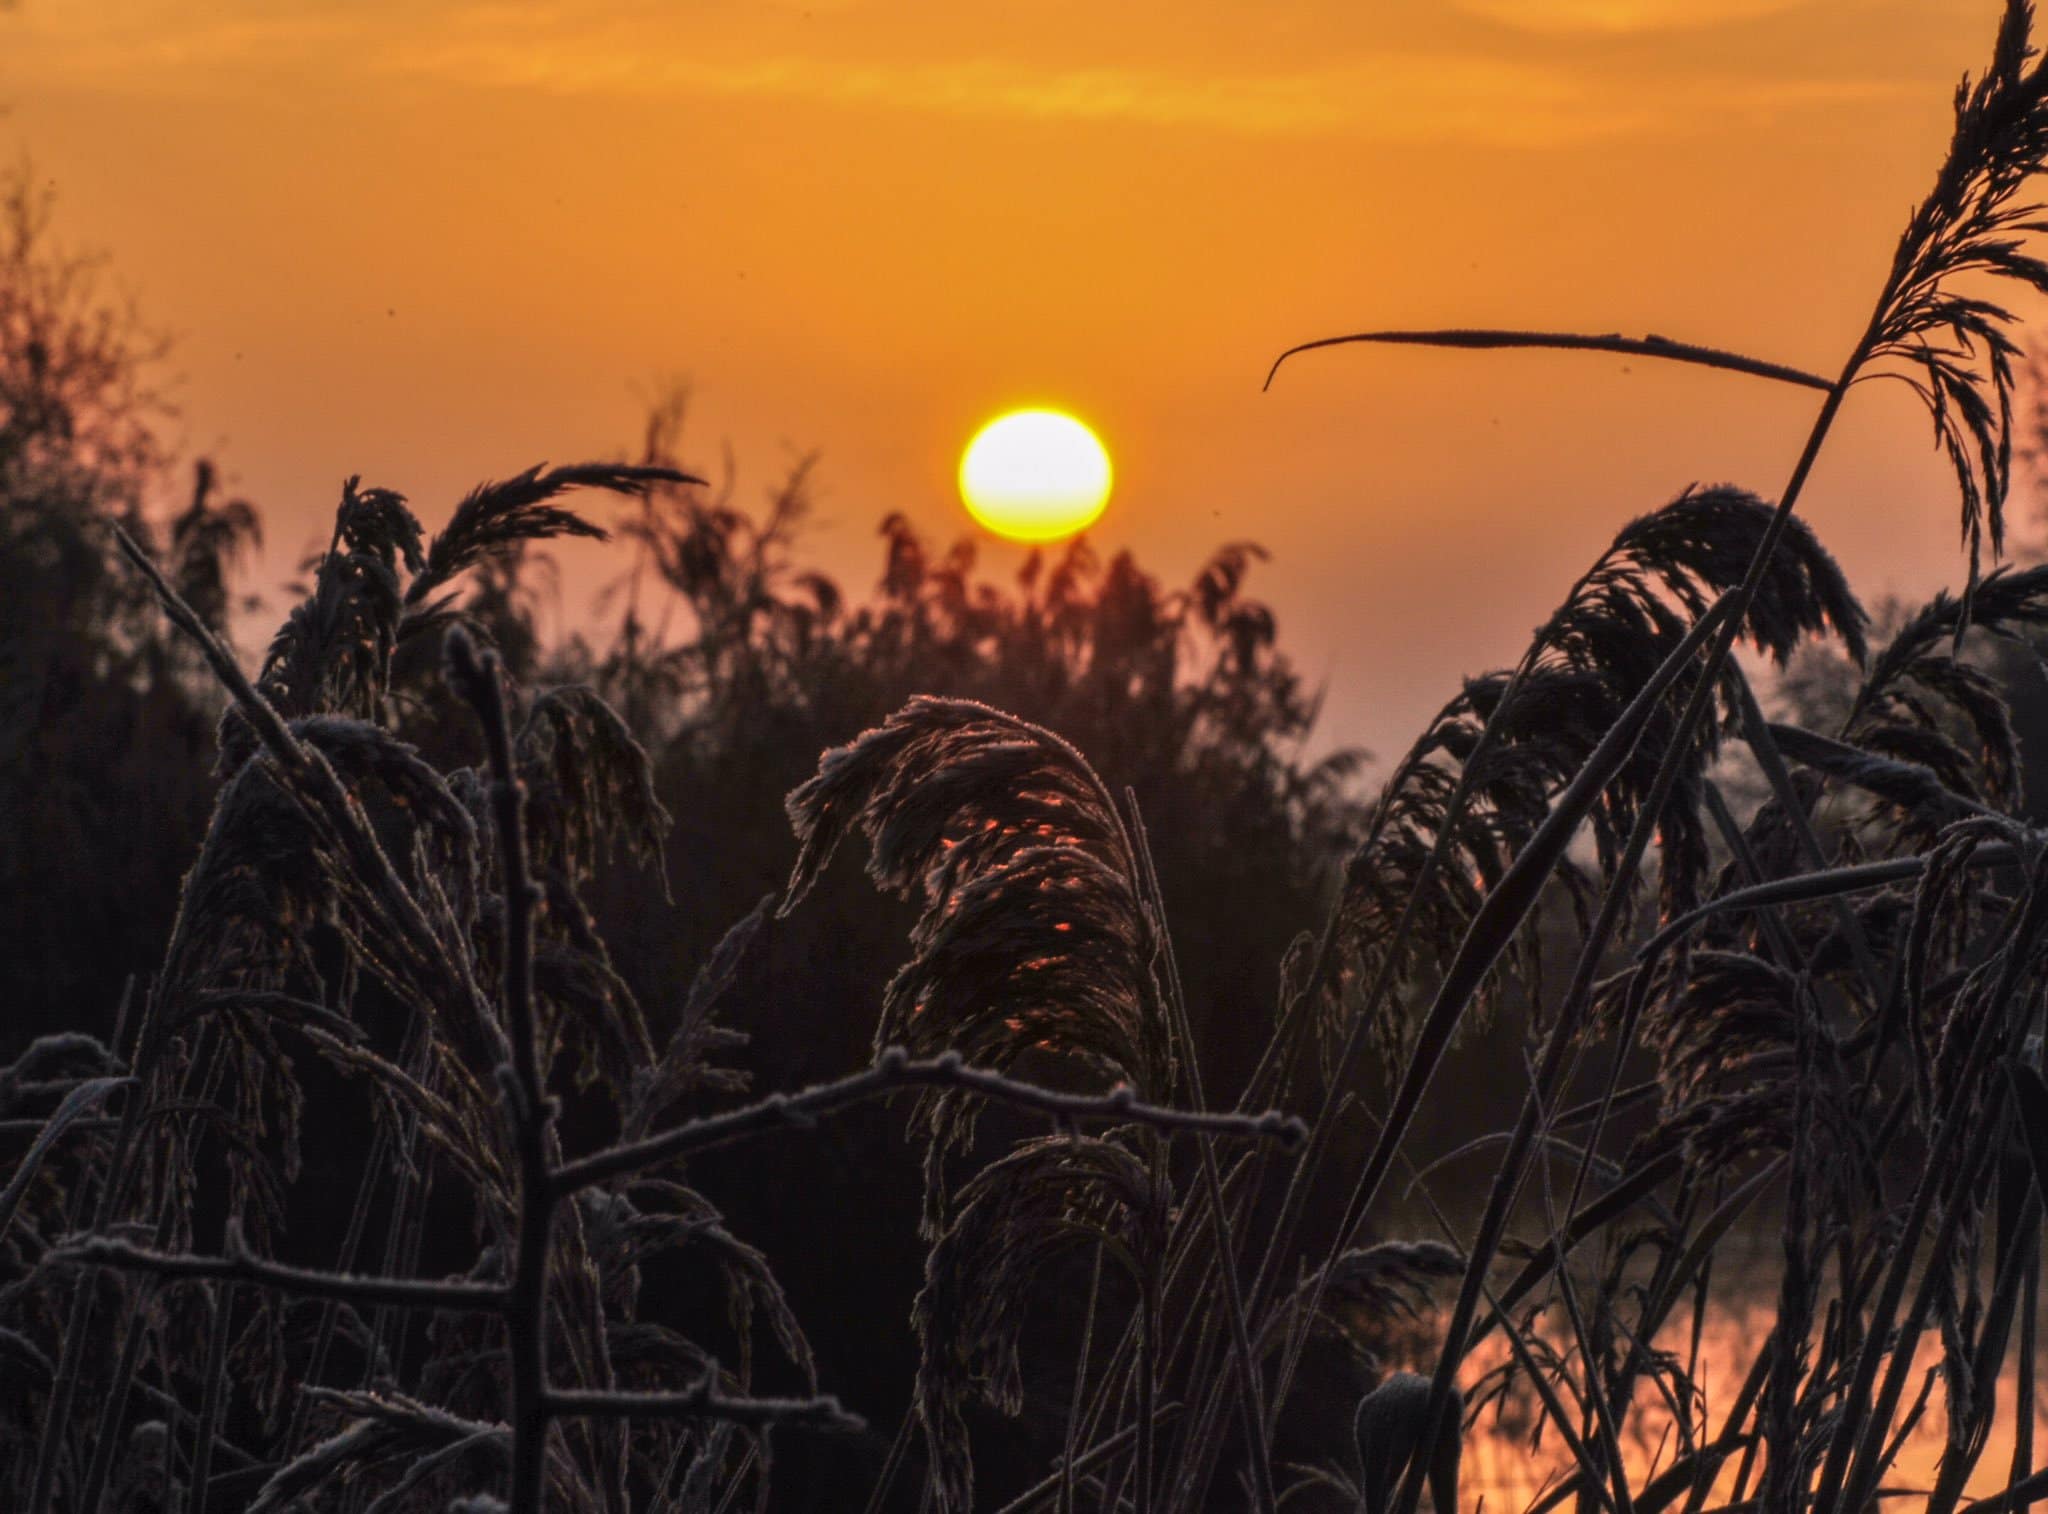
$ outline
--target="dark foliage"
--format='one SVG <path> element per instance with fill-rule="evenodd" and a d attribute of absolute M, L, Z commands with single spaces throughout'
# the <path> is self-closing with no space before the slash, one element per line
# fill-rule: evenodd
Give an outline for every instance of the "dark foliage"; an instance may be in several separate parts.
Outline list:
<path fill-rule="evenodd" d="M 1301 761 L 1315 709 L 1243 583 L 1257 551 L 1227 546 L 1180 592 L 1078 543 L 1000 587 L 890 518 L 881 586 L 865 604 L 792 567 L 807 468 L 756 519 L 674 467 L 676 408 L 657 415 L 641 465 L 534 469 L 471 494 L 432 541 L 401 495 L 348 481 L 330 545 L 253 681 L 220 642 L 233 551 L 255 522 L 204 470 L 171 528 L 137 544 L 157 459 L 121 341 L 25 250 L 0 309 L 0 478 L 26 526 L 0 567 L 86 594 L 63 634 L 12 624 L 8 656 L 70 666 L 97 719 L 162 696 L 197 714 L 225 687 L 216 795 L 152 976 L 99 1023 L 11 1042 L 0 1070 L 0 1496 L 27 1509 L 593 1509 L 847 1506 L 1062 1508 L 1449 1511 L 1482 1417 L 1559 1457 L 1538 1509 L 1866 1511 L 1894 1492 L 1909 1442 L 1939 1441 L 1919 1497 L 1936 1514 L 2022 1507 L 2048 1488 L 2025 1412 L 2001 1466 L 1986 1455 L 2001 1402 L 2036 1402 L 2047 1129 L 2048 849 L 2022 809 L 2029 758 L 2000 667 L 2048 615 L 2040 570 L 1978 572 L 2010 490 L 2012 346 L 1999 289 L 2048 287 L 2022 193 L 2048 153 L 2048 79 L 2012 0 L 1985 79 L 1960 91 L 1951 150 L 1835 383 L 1709 348 L 1533 333 L 1371 333 L 1369 340 L 1635 350 L 1827 392 L 1776 506 L 1731 487 L 1690 492 L 1622 530 L 1509 672 L 1471 680 L 1360 809 L 1343 759 Z M 1865 648 L 1865 615 L 1795 508 L 1851 385 L 1884 370 L 1915 383 L 1958 476 L 1969 578 Z M 635 496 L 618 636 L 543 655 L 522 608 L 538 542 L 597 530 L 558 499 L 572 487 Z M 1456 1052 L 1510 981 L 1525 1008 L 1508 1129 L 1436 1152 L 1418 1142 Z M 1704 1391 L 1703 1320 L 1760 1275 L 1773 1307 L 1733 1399 Z M 1764 718 L 1736 645 L 1778 665 L 1825 638 L 1833 688 L 1793 682 L 1793 722 Z M 73 716 L 40 694 L 10 727 L 9 762 L 32 774 Z M 1293 935 L 1342 837 L 1354 845 L 1320 934 Z M 1443 1169 L 1479 1156 L 1483 1203 L 1438 1206 Z M 1748 1278 L 1726 1278 L 1737 1238 L 1766 1243 Z M 878 902 L 834 853 L 863 843 Z M 902 1093 L 926 1164 L 904 1162 Z M 741 1103 L 750 1070 L 789 1090 Z"/>

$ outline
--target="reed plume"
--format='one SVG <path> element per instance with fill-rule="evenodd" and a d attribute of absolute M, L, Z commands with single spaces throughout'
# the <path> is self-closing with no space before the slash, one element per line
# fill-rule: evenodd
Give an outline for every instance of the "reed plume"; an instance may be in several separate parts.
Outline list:
<path fill-rule="evenodd" d="M 871 844 L 868 871 L 879 887 L 899 894 L 920 893 L 923 909 L 911 937 L 913 954 L 888 984 L 875 1045 L 901 1044 L 916 1054 L 948 1050 L 1000 1071 L 1041 1049 L 1073 1058 L 1096 1075 L 1156 1099 L 1171 1090 L 1175 1061 L 1153 971 L 1156 937 L 1139 895 L 1131 843 L 1104 784 L 1077 751 L 1049 731 L 972 701 L 920 697 L 853 743 L 824 754 L 816 776 L 789 795 L 788 808 L 800 849 L 781 908 L 786 913 L 809 891 L 845 836 L 858 829 Z M 929 1141 L 930 1229 L 942 1225 L 942 1154 L 972 1137 L 972 1105 L 944 1092 L 923 1099 L 915 1121 Z"/>

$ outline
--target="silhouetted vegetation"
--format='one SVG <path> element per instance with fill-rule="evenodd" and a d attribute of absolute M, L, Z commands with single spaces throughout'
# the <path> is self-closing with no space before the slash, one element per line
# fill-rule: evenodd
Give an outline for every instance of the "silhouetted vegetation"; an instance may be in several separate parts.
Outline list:
<path fill-rule="evenodd" d="M 636 460 L 533 469 L 475 489 L 431 532 L 399 493 L 346 481 L 330 540 L 251 677 L 226 643 L 235 556 L 257 521 L 203 466 L 175 507 L 140 339 L 46 243 L 39 202 L 18 191 L 0 292 L 0 567 L 8 682 L 5 819 L 24 840 L 1 881 L 27 1016 L 0 1066 L 0 1490 L 28 1510 L 983 1508 L 1449 1510 L 1477 1440 L 1512 1436 L 1553 1461 L 1530 1509 L 1858 1513 L 1904 1495 L 1941 1514 L 2025 1508 L 2048 1493 L 2035 1442 L 2048 1115 L 2048 851 L 2029 814 L 2009 659 L 2048 632 L 2048 567 L 1979 569 L 2001 542 L 2013 472 L 2013 291 L 2048 292 L 2027 186 L 2048 159 L 2048 74 L 2014 0 L 1984 76 L 1957 94 L 1955 140 L 1836 379 L 1668 340 L 1510 332 L 1372 332 L 1338 340 L 1630 351 L 1822 394 L 1810 435 L 1776 501 L 1730 486 L 1691 490 L 1622 527 L 1509 669 L 1469 679 L 1367 796 L 1351 753 L 1307 760 L 1316 707 L 1247 586 L 1258 549 L 1227 545 L 1182 589 L 1076 542 L 999 585 L 890 517 L 879 586 L 863 599 L 798 566 L 807 465 L 750 513 L 682 465 L 679 401 L 656 411 Z M 1796 503 L 1853 385 L 1902 377 L 1925 403 L 1960 497 L 1966 584 L 1877 628 Z M 622 568 L 601 631 L 546 646 L 531 613 L 547 540 L 603 534 L 588 505 L 619 500 Z M 1765 1326 L 1735 1362 L 1712 1360 L 1714 1310 L 1763 1298 Z"/>
<path fill-rule="evenodd" d="M 257 517 L 245 502 L 224 500 L 212 466 L 197 464 L 182 508 L 165 508 L 178 485 L 163 434 L 171 414 L 148 383 L 163 343 L 109 295 L 96 260 L 66 251 L 52 239 L 53 198 L 23 171 L 0 181 L 0 634 L 0 890 L 10 1018 L 21 1031 L 106 1023 L 123 974 L 148 971 L 163 950 L 181 878 L 212 807 L 212 730 L 220 701 L 189 646 L 164 623 L 145 586 L 118 564 L 107 527 L 116 522 L 163 553 L 174 579 L 210 628 L 226 630 L 232 570 L 257 536 Z"/>

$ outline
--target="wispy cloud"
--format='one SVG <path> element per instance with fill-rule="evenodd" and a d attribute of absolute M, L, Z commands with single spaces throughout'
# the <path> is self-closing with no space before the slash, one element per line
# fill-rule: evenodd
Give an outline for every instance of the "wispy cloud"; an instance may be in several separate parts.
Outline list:
<path fill-rule="evenodd" d="M 1555 33 L 1588 32 L 1620 33 L 1705 28 L 1752 20 L 1798 8 L 1811 0 L 1456 0 L 1460 9 L 1519 29 Z"/>
<path fill-rule="evenodd" d="M 695 32 L 673 12 L 630 11 L 597 21 L 581 8 L 531 0 L 491 0 L 435 12 L 321 4 L 238 19 L 142 24 L 154 0 L 111 0 L 96 20 L 48 21 L 23 59 L 40 74 L 146 90 L 217 89 L 234 76 L 254 82 L 300 68 L 345 83 L 350 75 L 406 77 L 442 85 L 595 97 L 760 100 L 852 109 L 1079 123 L 1113 123 L 1258 136 L 1331 136 L 1404 143 L 1457 142 L 1543 148 L 1624 135 L 1694 129 L 1893 97 L 1898 87 L 1881 80 L 1704 76 L 1599 77 L 1562 62 L 1439 50 L 1356 52 L 1307 66 L 1249 69 L 1229 64 L 1048 63 L 998 52 L 956 57 L 842 56 L 835 52 L 739 51 L 729 30 Z M 1470 9 L 1514 14 L 1522 24 L 1641 25 L 1683 11 L 1731 16 L 1785 6 L 1793 0 L 1460 0 Z"/>
<path fill-rule="evenodd" d="M 1279 72 L 1181 71 L 1118 66 L 1051 68 L 989 57 L 923 62 L 858 62 L 792 54 L 726 63 L 641 47 L 536 45 L 472 37 L 387 54 L 386 67 L 449 80 L 571 94 L 619 93 L 747 97 L 971 116 L 1113 122 L 1258 135 L 1346 135 L 1390 141 L 1455 140 L 1514 146 L 1551 146 L 1696 122 L 1706 107 L 1721 121 L 1768 118 L 1783 112 L 1890 98 L 1898 89 L 1886 81 L 1826 79 L 1631 81 L 1613 90 L 1558 66 L 1462 54 L 1386 54 Z"/>
<path fill-rule="evenodd" d="M 178 18 L 145 0 L 109 0 L 90 6 L 28 6 L 0 21 L 0 62 L 38 77 L 107 85 L 150 83 L 169 86 L 198 71 L 285 66 L 326 58 L 333 62 L 378 33 L 369 9 L 354 13 L 317 7 L 279 8 L 271 13 Z"/>
<path fill-rule="evenodd" d="M 1566 77 L 1544 69 L 1479 59 L 1387 59 L 1304 71 L 1191 73 L 1121 66 L 1044 67 L 991 57 L 916 62 L 858 61 L 795 54 L 724 62 L 601 46 L 527 48 L 490 39 L 466 39 L 389 55 L 387 66 L 446 79 L 570 94 L 615 93 L 749 97 L 972 116 L 1121 122 L 1266 135 L 1370 130 L 1404 137 L 1484 131 L 1489 118 L 1534 108 L 1563 121 L 1583 92 Z"/>

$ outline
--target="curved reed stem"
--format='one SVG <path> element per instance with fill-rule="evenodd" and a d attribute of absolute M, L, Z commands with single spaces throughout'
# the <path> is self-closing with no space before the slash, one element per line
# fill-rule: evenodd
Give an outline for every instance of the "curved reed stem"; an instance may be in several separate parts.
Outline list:
<path fill-rule="evenodd" d="M 1646 357 L 1741 373 L 1826 392 L 1835 387 L 1825 378 L 1790 366 L 1768 362 L 1726 350 L 1675 341 L 1653 334 L 1636 339 L 1616 334 L 1557 333 L 1501 329 L 1460 329 L 1408 330 L 1394 329 L 1362 332 L 1304 342 L 1282 352 L 1272 365 L 1261 389 L 1270 389 L 1274 377 L 1289 358 L 1310 351 L 1347 344 L 1389 344 L 1471 349 L 1526 348 L 1589 351 Z"/>
<path fill-rule="evenodd" d="M 165 1279 L 202 1280 L 252 1284 L 290 1295 L 363 1305 L 381 1305 L 475 1313 L 503 1313 L 509 1305 L 506 1289 L 487 1284 L 347 1275 L 295 1268 L 253 1256 L 242 1242 L 240 1228 L 231 1220 L 227 1229 L 225 1255 L 207 1256 L 142 1247 L 115 1237 L 93 1236 L 54 1247 L 48 1259 L 57 1264 L 131 1271 Z"/>
<path fill-rule="evenodd" d="M 1141 1124 L 1164 1131 L 1227 1135 L 1292 1144 L 1304 1139 L 1306 1128 L 1300 1119 L 1273 1111 L 1257 1115 L 1193 1112 L 1144 1103 L 1125 1086 L 1100 1097 L 1060 1093 L 966 1064 L 955 1052 L 914 1060 L 900 1047 L 887 1047 L 869 1069 L 793 1094 L 774 1094 L 737 1110 L 697 1119 L 665 1133 L 565 1163 L 553 1175 L 556 1193 L 566 1194 L 689 1155 L 777 1129 L 810 1126 L 819 1116 L 909 1087 L 938 1087 L 964 1090 L 1063 1121 L 1110 1121 Z"/>

